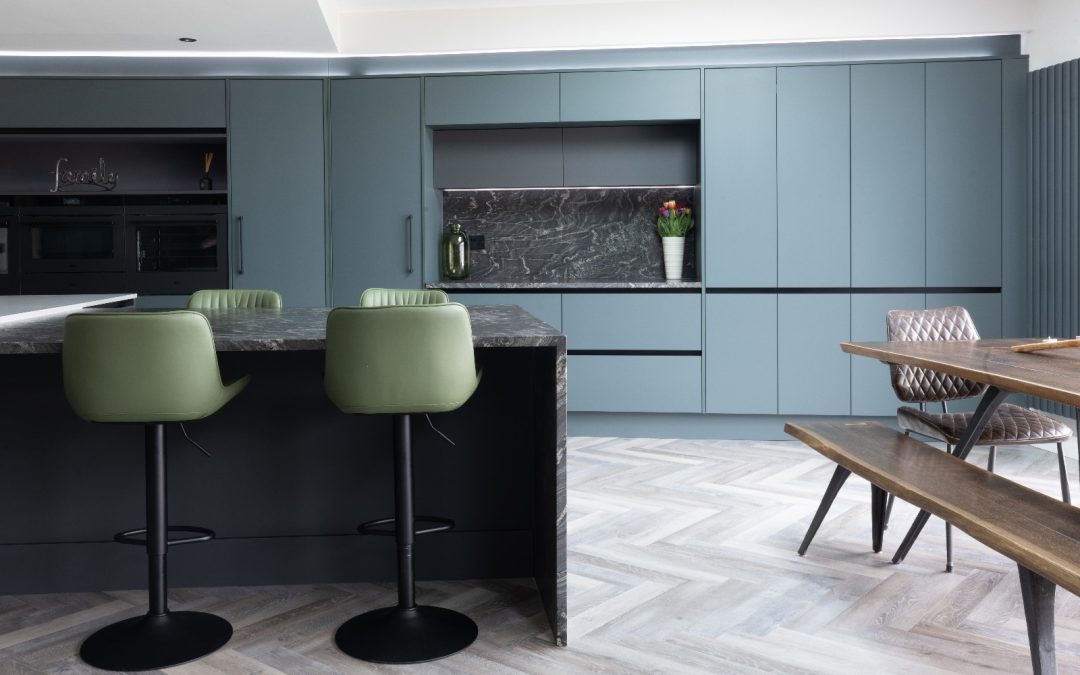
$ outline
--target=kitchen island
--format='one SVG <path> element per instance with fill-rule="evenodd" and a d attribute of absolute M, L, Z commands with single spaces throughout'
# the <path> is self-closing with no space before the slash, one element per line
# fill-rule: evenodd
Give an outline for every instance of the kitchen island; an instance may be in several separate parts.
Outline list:
<path fill-rule="evenodd" d="M 187 443 L 175 424 L 169 428 L 170 522 L 214 528 L 219 538 L 204 544 L 171 549 L 170 574 L 173 587 L 379 581 L 395 579 L 393 539 L 357 535 L 357 524 L 393 513 L 391 418 L 343 414 L 325 398 L 322 383 L 327 308 L 309 309 L 208 311 L 225 380 L 251 374 L 249 387 L 213 417 L 186 425 L 190 436 L 214 454 L 209 459 Z M 514 306 L 471 306 L 470 311 L 481 385 L 470 401 L 457 411 L 431 416 L 431 422 L 456 444 L 452 447 L 418 414 L 413 421 L 416 511 L 455 519 L 455 530 L 417 539 L 417 579 L 534 578 L 557 645 L 566 641 L 565 456 L 566 339 L 556 330 Z M 0 594 L 140 588 L 145 582 L 145 556 L 111 541 L 114 532 L 141 526 L 144 495 L 141 426 L 90 424 L 75 417 L 64 399 L 60 358 L 64 320 L 61 316 L 0 325 L 0 377 L 9 396 L 0 409 L 4 432 L 0 468 Z"/>

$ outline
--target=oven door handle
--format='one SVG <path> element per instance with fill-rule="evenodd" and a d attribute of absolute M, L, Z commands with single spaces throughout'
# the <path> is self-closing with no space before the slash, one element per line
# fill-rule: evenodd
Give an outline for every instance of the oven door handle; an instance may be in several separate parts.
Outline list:
<path fill-rule="evenodd" d="M 243 216 L 237 216 L 237 267 L 236 274 L 244 274 L 244 261 L 243 238 Z"/>

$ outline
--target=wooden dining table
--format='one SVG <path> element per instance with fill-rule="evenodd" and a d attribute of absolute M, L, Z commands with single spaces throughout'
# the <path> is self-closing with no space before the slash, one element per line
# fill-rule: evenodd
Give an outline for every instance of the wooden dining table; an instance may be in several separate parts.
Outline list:
<path fill-rule="evenodd" d="M 1024 352 L 1013 351 L 1012 346 L 1039 342 L 1037 338 L 1014 338 L 970 341 L 846 342 L 841 344 L 842 351 L 855 355 L 874 358 L 885 363 L 913 366 L 963 378 L 988 385 L 968 425 L 951 453 L 965 459 L 997 409 L 1010 393 L 1026 394 L 1080 408 L 1080 348 L 1075 347 Z M 929 511 L 920 511 L 893 558 L 894 564 L 902 561 L 915 542 L 929 518 Z"/>

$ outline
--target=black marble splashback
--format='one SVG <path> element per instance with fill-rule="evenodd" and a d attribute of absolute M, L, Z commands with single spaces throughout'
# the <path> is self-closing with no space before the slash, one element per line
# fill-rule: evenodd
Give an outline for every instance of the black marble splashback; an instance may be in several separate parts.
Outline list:
<path fill-rule="evenodd" d="M 655 227 L 657 210 L 662 202 L 672 199 L 692 205 L 697 219 L 693 188 L 641 188 L 483 190 L 443 191 L 443 226 L 458 221 L 468 235 L 484 235 L 485 251 L 472 250 L 469 281 L 663 281 L 664 275 L 661 242 Z M 687 237 L 683 279 L 697 280 L 697 225 Z"/>

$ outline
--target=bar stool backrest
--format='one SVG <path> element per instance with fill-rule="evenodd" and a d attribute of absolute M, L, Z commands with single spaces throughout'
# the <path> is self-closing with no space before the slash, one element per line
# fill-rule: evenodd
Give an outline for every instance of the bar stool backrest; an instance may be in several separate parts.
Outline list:
<path fill-rule="evenodd" d="M 346 413 L 375 414 L 402 414 L 444 412 L 456 409 L 466 402 L 476 389 L 479 379 L 476 372 L 469 315 L 465 307 L 457 302 L 431 305 L 368 307 L 338 307 L 329 313 L 326 330 L 325 391 L 333 403 Z"/>
<path fill-rule="evenodd" d="M 446 292 L 438 289 L 401 289 L 369 288 L 363 292 L 360 302 L 360 307 L 406 306 L 444 304 L 449 303 L 449 298 Z"/>
<path fill-rule="evenodd" d="M 887 314 L 887 339 L 891 341 L 960 341 L 981 339 L 969 312 L 962 306 L 953 307 L 919 310 L 890 310 Z M 891 383 L 894 391 L 900 400 L 907 402 L 935 402 L 955 400 L 981 395 L 987 386 L 969 380 L 907 365 L 890 364 Z"/>
<path fill-rule="evenodd" d="M 62 355 L 64 389 L 68 401 L 78 416 L 87 421 L 157 423 L 201 419 L 216 411 L 247 383 L 246 378 L 226 387 L 221 380 L 211 327 L 206 317 L 198 312 L 180 310 L 165 312 L 110 312 L 74 314 L 65 319 Z"/>
<path fill-rule="evenodd" d="M 197 291 L 189 297 L 187 309 L 280 309 L 284 305 L 280 293 L 270 290 L 232 289 L 208 289 Z"/>

